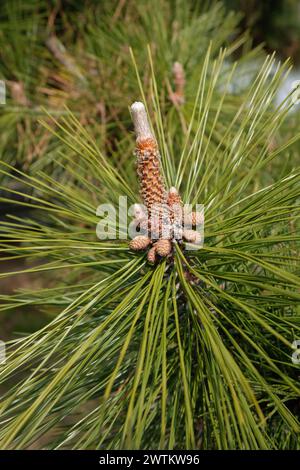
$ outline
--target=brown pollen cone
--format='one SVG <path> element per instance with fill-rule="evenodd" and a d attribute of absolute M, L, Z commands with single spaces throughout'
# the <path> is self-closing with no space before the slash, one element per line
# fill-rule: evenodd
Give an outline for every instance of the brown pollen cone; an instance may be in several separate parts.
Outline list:
<path fill-rule="evenodd" d="M 167 202 L 167 195 L 161 169 L 160 156 L 157 144 L 150 127 L 146 111 L 142 102 L 135 102 L 131 107 L 131 112 L 136 134 L 136 146 L 137 170 L 140 186 L 141 195 L 144 203 L 147 208 L 148 214 L 149 225 L 151 225 L 151 219 L 153 216 L 156 220 L 153 227 L 156 234 L 154 238 L 158 238 L 160 230 L 157 226 L 161 224 L 164 208 Z M 149 227 L 150 232 L 152 227 Z"/>
<path fill-rule="evenodd" d="M 156 142 L 153 138 L 149 138 L 137 141 L 136 151 L 137 161 L 137 172 L 139 179 L 142 199 L 148 210 L 148 214 L 150 215 L 154 205 L 161 205 L 166 203 L 166 193 L 160 167 L 160 157 Z"/>
<path fill-rule="evenodd" d="M 168 193 L 167 202 L 168 205 L 170 209 L 169 210 L 169 214 L 171 223 L 178 222 L 178 223 L 182 223 L 182 217 L 183 213 L 182 206 L 182 201 L 180 195 L 175 187 L 171 187 Z"/>

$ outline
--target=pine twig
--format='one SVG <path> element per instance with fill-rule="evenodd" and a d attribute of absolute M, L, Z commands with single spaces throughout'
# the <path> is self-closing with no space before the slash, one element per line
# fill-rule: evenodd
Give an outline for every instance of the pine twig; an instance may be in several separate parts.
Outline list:
<path fill-rule="evenodd" d="M 187 231 L 184 227 L 184 223 L 188 223 L 193 226 L 199 218 L 197 213 L 186 214 L 184 210 L 182 201 L 177 189 L 173 186 L 167 193 L 161 170 L 161 160 L 157 143 L 150 126 L 145 107 L 142 102 L 135 102 L 131 107 L 131 111 L 136 137 L 137 174 L 139 179 L 141 190 L 141 195 L 147 210 L 147 214 L 143 214 L 140 210 L 135 210 L 136 225 L 140 227 L 142 234 L 134 238 L 130 243 L 130 248 L 135 251 L 147 250 L 153 244 L 148 253 L 148 262 L 154 263 L 157 255 L 161 257 L 166 257 L 172 254 L 172 241 L 182 239 L 188 242 L 197 243 L 201 243 L 201 235 L 196 231 L 191 229 Z"/>

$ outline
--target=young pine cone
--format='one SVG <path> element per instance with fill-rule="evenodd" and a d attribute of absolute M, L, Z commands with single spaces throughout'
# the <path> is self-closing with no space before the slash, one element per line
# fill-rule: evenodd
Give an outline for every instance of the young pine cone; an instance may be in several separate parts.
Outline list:
<path fill-rule="evenodd" d="M 129 245 L 130 249 L 134 250 L 135 251 L 139 251 L 144 250 L 151 244 L 151 240 L 147 237 L 142 235 L 138 236 L 135 237 L 135 238 L 131 240 Z"/>
<path fill-rule="evenodd" d="M 154 264 L 156 260 L 156 249 L 153 245 L 153 248 L 152 246 L 148 252 L 147 257 L 148 262 L 152 264 Z"/>
<path fill-rule="evenodd" d="M 156 242 L 155 247 L 156 252 L 159 256 L 164 257 L 168 256 L 171 253 L 172 247 L 170 240 L 165 239 L 161 239 Z"/>

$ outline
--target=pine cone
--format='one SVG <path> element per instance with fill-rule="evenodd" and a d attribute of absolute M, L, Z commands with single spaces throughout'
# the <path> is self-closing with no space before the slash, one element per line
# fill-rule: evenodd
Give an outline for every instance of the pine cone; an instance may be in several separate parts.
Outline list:
<path fill-rule="evenodd" d="M 144 250 L 151 244 L 151 240 L 147 237 L 142 235 L 138 236 L 135 237 L 135 238 L 131 240 L 129 245 L 130 249 L 134 250 L 135 251 L 139 251 Z"/>
<path fill-rule="evenodd" d="M 155 247 L 151 247 L 149 251 L 148 250 L 147 258 L 148 262 L 152 264 L 154 264 L 156 260 L 156 249 Z"/>
<path fill-rule="evenodd" d="M 165 239 L 161 239 L 157 241 L 155 245 L 156 252 L 159 256 L 164 257 L 168 256 L 171 253 L 172 247 L 170 240 Z"/>

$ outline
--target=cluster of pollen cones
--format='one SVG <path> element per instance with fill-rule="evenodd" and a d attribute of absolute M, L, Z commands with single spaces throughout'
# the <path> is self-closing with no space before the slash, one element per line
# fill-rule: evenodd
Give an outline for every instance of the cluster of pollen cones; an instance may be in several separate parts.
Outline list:
<path fill-rule="evenodd" d="M 136 102 L 130 107 L 135 130 L 136 138 L 137 173 L 139 179 L 141 196 L 145 206 L 135 205 L 135 223 L 140 234 L 130 241 L 130 248 L 135 251 L 148 250 L 147 258 L 150 263 L 155 263 L 158 257 L 166 257 L 172 254 L 172 242 L 177 241 L 184 241 L 196 244 L 201 243 L 201 234 L 192 228 L 203 222 L 203 214 L 196 212 L 186 212 L 179 194 L 175 187 L 166 190 L 161 169 L 160 156 L 156 140 L 151 130 L 144 105 L 140 102 Z"/>

